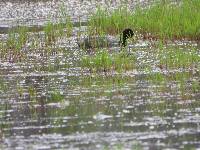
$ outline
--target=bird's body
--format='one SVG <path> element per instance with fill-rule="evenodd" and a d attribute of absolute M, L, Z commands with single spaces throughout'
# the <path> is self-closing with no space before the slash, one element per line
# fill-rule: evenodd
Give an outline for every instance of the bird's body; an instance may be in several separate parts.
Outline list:
<path fill-rule="evenodd" d="M 97 36 L 95 37 L 89 37 L 81 39 L 78 43 L 78 46 L 81 48 L 85 49 L 98 48 L 110 47 L 114 47 L 118 46 L 118 42 L 115 41 L 117 40 L 109 37 L 101 37 Z"/>
<path fill-rule="evenodd" d="M 110 47 L 118 47 L 116 46 L 125 47 L 127 44 L 127 39 L 132 37 L 134 34 L 132 30 L 130 29 L 125 29 L 120 36 L 120 41 L 116 41 L 116 39 L 108 37 L 90 37 L 84 38 L 82 39 L 77 42 L 79 47 L 85 49 L 97 48 Z"/>

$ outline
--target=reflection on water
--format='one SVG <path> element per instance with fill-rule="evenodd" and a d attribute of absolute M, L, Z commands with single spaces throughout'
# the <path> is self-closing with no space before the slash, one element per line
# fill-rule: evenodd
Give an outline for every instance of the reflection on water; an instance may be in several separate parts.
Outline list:
<path fill-rule="evenodd" d="M 157 149 L 167 148 L 177 148 L 198 147 L 199 143 L 199 125 L 200 121 L 199 110 L 199 90 L 192 90 L 191 86 L 188 82 L 189 78 L 194 79 L 198 77 L 190 75 L 183 87 L 191 91 L 185 95 L 181 94 L 180 81 L 157 82 L 149 78 L 150 74 L 142 74 L 136 73 L 133 77 L 120 75 L 112 76 L 99 75 L 93 76 L 76 75 L 76 73 L 70 73 L 67 68 L 61 75 L 57 70 L 52 74 L 48 74 L 28 75 L 20 76 L 20 72 L 13 76 L 1 76 L 1 102 L 0 113 L 2 140 L 3 148 L 15 147 L 27 149 L 31 148 L 36 149 L 42 148 L 46 149 L 63 148 L 75 148 L 92 149 L 115 148 L 113 147 L 131 148 L 135 146 Z"/>

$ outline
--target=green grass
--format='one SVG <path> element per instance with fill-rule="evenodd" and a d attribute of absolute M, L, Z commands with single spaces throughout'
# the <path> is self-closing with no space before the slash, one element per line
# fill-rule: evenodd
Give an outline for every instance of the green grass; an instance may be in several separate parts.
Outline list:
<path fill-rule="evenodd" d="M 55 25 L 51 22 L 50 21 L 45 25 L 44 29 L 45 37 L 45 41 L 46 45 L 48 45 L 54 43 L 56 40 L 57 35 L 56 34 L 55 29 Z"/>
<path fill-rule="evenodd" d="M 50 45 L 54 43 L 55 43 L 55 41 L 59 38 L 63 37 L 64 36 L 70 37 L 72 34 L 73 25 L 71 21 L 70 17 L 66 17 L 68 18 L 62 18 L 59 23 L 55 24 L 54 24 L 51 22 L 50 21 L 44 26 L 45 40 L 46 45 Z M 65 28 L 66 32 L 64 30 Z"/>
<path fill-rule="evenodd" d="M 67 11 L 64 6 L 63 4 L 62 4 L 59 9 L 60 9 L 59 15 L 59 19 L 60 18 L 58 23 L 55 23 L 55 24 L 49 21 L 45 26 L 44 28 L 45 36 L 46 45 L 53 44 L 56 40 L 56 39 L 61 37 L 65 35 L 68 37 L 70 37 L 72 34 L 73 25 L 71 21 L 71 19 L 69 15 L 67 15 Z"/>
<path fill-rule="evenodd" d="M 89 25 L 91 29 L 95 29 L 96 34 L 102 33 L 103 32 L 113 34 L 119 33 L 121 31 L 125 28 L 133 25 L 133 20 L 132 13 L 127 10 L 129 9 L 125 8 L 120 8 L 116 10 L 111 13 L 109 11 L 99 7 L 96 13 L 92 15 L 89 21 Z"/>
<path fill-rule="evenodd" d="M 32 85 L 28 87 L 28 92 L 31 99 L 35 99 L 37 95 L 37 92 L 34 86 L 32 86 Z M 21 92 L 20 95 L 22 94 Z"/>
<path fill-rule="evenodd" d="M 8 38 L 6 42 L 6 48 L 9 49 L 17 51 L 21 50 L 25 45 L 27 41 L 28 37 L 28 31 L 27 27 L 21 27 L 17 28 L 17 29 L 13 31 L 11 30 L 8 34 Z"/>
<path fill-rule="evenodd" d="M 56 90 L 49 92 L 50 96 L 49 94 L 49 102 L 54 102 L 63 101 L 64 99 L 63 93 L 62 95 L 61 92 L 60 92 Z"/>
<path fill-rule="evenodd" d="M 106 72 L 114 70 L 115 71 L 120 72 L 124 70 L 130 70 L 134 68 L 135 60 L 136 59 L 132 56 L 127 57 L 127 53 L 121 52 L 122 53 L 110 54 L 109 53 L 107 50 L 104 49 L 98 52 L 94 55 L 93 56 L 89 55 L 83 56 L 81 60 L 82 68 L 89 68 L 90 71 L 95 72 Z"/>
<path fill-rule="evenodd" d="M 30 33 L 31 29 L 31 28 L 26 27 L 22 26 L 11 29 L 10 30 L 7 35 L 7 39 L 5 41 L 3 40 L 0 41 L 0 56 L 1 60 L 5 60 L 8 61 L 12 60 L 15 62 L 21 61 L 26 59 L 26 52 L 28 51 L 22 51 L 22 49 L 28 49 L 30 53 L 31 52 L 37 53 L 38 49 L 44 49 L 47 54 L 52 52 L 52 46 L 55 46 L 55 42 L 60 38 L 65 37 L 63 36 L 69 37 L 72 35 L 73 23 L 72 25 L 71 18 L 65 14 L 64 16 L 60 16 L 60 21 L 56 24 L 50 21 L 42 28 L 44 32 L 44 41 L 42 41 L 42 37 L 40 33 L 36 32 L 32 32 L 35 34 Z M 28 45 L 28 41 L 29 43 L 31 45 Z"/>
<path fill-rule="evenodd" d="M 111 12 L 107 10 L 100 8 L 97 11 L 90 19 L 90 24 L 92 28 L 96 28 L 97 31 L 103 31 L 107 33 L 114 34 L 119 33 L 123 28 L 129 27 L 145 35 L 145 37 L 150 38 L 152 37 L 166 39 L 179 39 L 183 38 L 194 39 L 200 39 L 200 5 L 199 0 L 187 1 L 189 0 L 183 0 L 178 4 L 174 4 L 164 1 L 162 1 L 153 5 L 149 8 L 145 9 L 139 7 L 134 11 L 129 11 L 126 7 L 120 8 Z M 152 33 L 150 35 L 146 33 Z"/>
<path fill-rule="evenodd" d="M 7 40 L 5 41 L 1 41 L 0 44 L 0 56 L 2 60 L 11 56 L 13 57 L 14 61 L 23 59 L 22 58 L 23 54 L 21 51 L 21 49 L 25 48 L 26 42 L 27 44 L 28 36 L 28 28 L 26 27 L 19 27 L 9 31 L 8 33 Z"/>
<path fill-rule="evenodd" d="M 166 68 L 167 69 L 172 69 L 187 68 L 191 68 L 196 66 L 199 65 L 200 59 L 200 55 L 198 55 L 197 50 L 193 49 L 189 50 L 188 49 L 186 50 L 174 47 L 169 48 L 165 49 L 161 49 L 159 53 L 160 65 Z"/>

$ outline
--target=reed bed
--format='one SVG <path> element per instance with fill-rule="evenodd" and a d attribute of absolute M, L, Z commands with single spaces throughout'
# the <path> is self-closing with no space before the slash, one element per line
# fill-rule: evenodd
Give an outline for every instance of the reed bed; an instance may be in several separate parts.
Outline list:
<path fill-rule="evenodd" d="M 124 28 L 128 27 L 132 28 L 140 33 L 144 35 L 144 38 L 153 38 L 170 39 L 172 40 L 185 38 L 195 40 L 199 39 L 200 35 L 200 4 L 198 0 L 189 1 L 187 0 L 183 0 L 183 1 L 175 3 L 164 1 L 159 2 L 155 4 L 148 8 L 143 8 L 138 6 L 135 10 L 131 10 L 126 7 L 122 7 L 111 12 L 109 10 L 99 7 L 97 11 L 90 19 L 90 24 L 91 28 L 95 28 L 99 32 L 106 32 L 111 34 L 115 34 L 121 32 Z"/>

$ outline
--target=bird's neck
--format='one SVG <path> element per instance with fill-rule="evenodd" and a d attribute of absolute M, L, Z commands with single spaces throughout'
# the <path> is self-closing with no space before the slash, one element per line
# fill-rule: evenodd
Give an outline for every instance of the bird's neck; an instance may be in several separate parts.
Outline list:
<path fill-rule="evenodd" d="M 127 43 L 126 42 L 127 39 L 126 36 L 125 36 L 122 34 L 120 34 L 120 45 L 124 47 L 125 47 Z"/>

